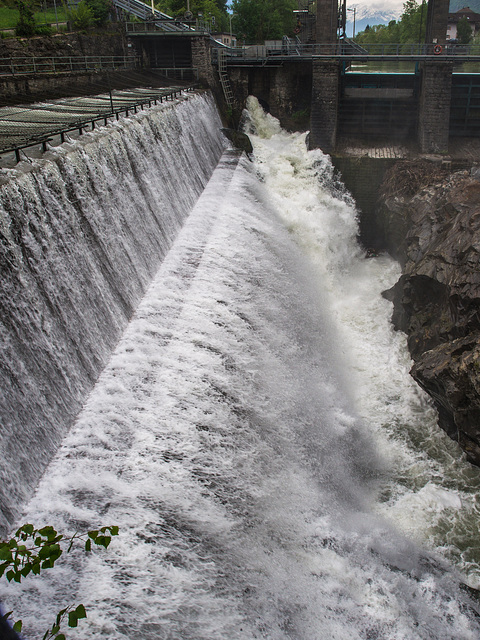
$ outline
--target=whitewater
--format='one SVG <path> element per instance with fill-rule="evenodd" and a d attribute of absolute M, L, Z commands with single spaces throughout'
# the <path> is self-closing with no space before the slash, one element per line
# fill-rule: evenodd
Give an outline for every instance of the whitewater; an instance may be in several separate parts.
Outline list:
<path fill-rule="evenodd" d="M 180 228 L 80 414 L 49 465 L 19 521 L 52 525 L 65 533 L 118 524 L 120 532 L 107 551 L 69 554 L 54 569 L 17 585 L 1 586 L 0 599 L 24 621 L 25 638 L 41 637 L 60 606 L 83 602 L 89 617 L 68 638 L 238 640 L 474 640 L 480 637 L 474 602 L 470 601 L 461 584 L 478 587 L 480 578 L 477 544 L 479 472 L 465 462 L 456 446 L 437 428 L 435 411 L 408 374 L 410 363 L 403 334 L 392 331 L 390 303 L 380 295 L 400 277 L 399 266 L 386 255 L 368 259 L 357 241 L 357 211 L 336 176 L 329 158 L 319 150 L 307 151 L 305 133 L 289 134 L 250 97 L 243 122 L 255 148 L 251 159 L 228 147 Z M 206 108 L 199 98 L 196 111 Z"/>

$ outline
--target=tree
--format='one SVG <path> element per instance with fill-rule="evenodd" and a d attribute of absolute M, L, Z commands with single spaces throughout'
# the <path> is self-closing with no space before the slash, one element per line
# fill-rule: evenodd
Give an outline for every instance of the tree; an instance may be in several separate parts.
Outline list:
<path fill-rule="evenodd" d="M 88 7 L 90 9 L 95 26 L 99 27 L 105 25 L 109 18 L 112 8 L 111 2 L 108 0 L 85 0 Z"/>
<path fill-rule="evenodd" d="M 183 19 L 187 11 L 188 5 L 193 16 L 198 17 L 201 13 L 204 20 L 208 22 L 213 16 L 214 20 L 214 25 L 216 30 L 225 31 L 228 29 L 229 22 L 226 9 L 226 1 L 222 0 L 190 0 L 187 5 L 187 0 L 158 0 L 155 4 L 157 9 L 169 15 Z"/>
<path fill-rule="evenodd" d="M 76 6 L 70 6 L 67 11 L 67 18 L 74 30 L 83 31 L 89 29 L 94 26 L 95 22 L 93 13 L 85 0 L 81 0 Z"/>
<path fill-rule="evenodd" d="M 36 27 L 33 9 L 30 4 L 22 0 L 18 0 L 16 4 L 19 12 L 19 20 L 16 25 L 15 30 L 15 34 L 20 37 L 32 37 L 36 32 Z"/>
<path fill-rule="evenodd" d="M 364 31 L 357 34 L 356 41 L 360 43 L 381 43 L 410 44 L 424 41 L 425 37 L 426 12 L 425 3 L 419 4 L 414 0 L 407 0 L 403 5 L 404 9 L 399 21 L 391 20 L 388 25 L 379 25 L 368 27 Z"/>
<path fill-rule="evenodd" d="M 69 552 L 77 541 L 83 541 L 85 552 L 90 552 L 93 544 L 107 549 L 111 541 L 112 536 L 118 535 L 119 530 L 117 526 L 106 526 L 80 534 L 76 533 L 67 537 L 59 533 L 50 525 L 37 530 L 32 524 L 25 524 L 17 530 L 14 536 L 8 540 L 0 541 L 0 577 L 5 576 L 8 581 L 20 582 L 30 574 L 37 575 L 43 570 L 53 568 L 56 561 L 60 558 L 64 551 Z M 42 640 L 65 640 L 65 635 L 59 631 L 62 624 L 66 618 L 69 627 L 76 627 L 80 619 L 86 618 L 86 612 L 84 604 L 69 606 L 59 611 L 50 629 L 45 632 Z M 22 621 L 18 619 L 13 626 L 14 632 L 20 632 L 22 628 Z M 9 612 L 0 618 L 0 622 L 5 623 L 13 612 Z"/>
<path fill-rule="evenodd" d="M 472 39 L 472 30 L 467 18 L 467 16 L 463 16 L 459 21 L 457 25 L 457 39 L 460 44 L 469 44 Z"/>
<path fill-rule="evenodd" d="M 233 0 L 232 7 L 234 17 L 232 22 L 238 38 L 249 42 L 262 43 L 267 39 L 279 39 L 284 35 L 292 36 L 295 23 L 293 11 L 297 8 L 297 0 Z"/>

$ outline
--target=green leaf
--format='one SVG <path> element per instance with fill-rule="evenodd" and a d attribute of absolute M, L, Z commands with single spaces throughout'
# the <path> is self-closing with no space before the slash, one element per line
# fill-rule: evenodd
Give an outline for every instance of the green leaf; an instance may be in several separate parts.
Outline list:
<path fill-rule="evenodd" d="M 87 617 L 86 609 L 85 608 L 83 604 L 79 604 L 76 608 L 75 610 L 78 619 L 83 619 Z"/>
<path fill-rule="evenodd" d="M 12 552 L 7 544 L 3 543 L 0 547 L 0 560 L 5 560 L 12 561 Z"/>
<path fill-rule="evenodd" d="M 67 611 L 68 611 L 68 607 L 59 611 L 56 617 L 56 625 L 58 625 L 59 627 L 62 618 Z"/>
<path fill-rule="evenodd" d="M 27 577 L 32 570 L 32 566 L 31 564 L 27 564 L 22 568 L 21 573 L 23 577 Z"/>
<path fill-rule="evenodd" d="M 68 623 L 69 627 L 78 627 L 78 620 L 87 617 L 85 608 L 83 604 L 79 604 L 75 610 L 69 612 L 68 617 Z"/>
<path fill-rule="evenodd" d="M 92 541 L 93 540 L 89 539 L 85 542 L 85 550 L 86 552 L 90 552 L 92 547 Z"/>
<path fill-rule="evenodd" d="M 56 635 L 54 639 L 55 640 L 66 640 L 66 636 L 62 633 L 57 635 Z"/>
<path fill-rule="evenodd" d="M 17 530 L 15 534 L 17 537 L 21 537 L 25 536 L 27 537 L 33 534 L 34 530 L 34 528 L 32 524 L 25 524 Z"/>
<path fill-rule="evenodd" d="M 20 632 L 21 632 L 23 624 L 22 620 L 19 620 L 15 622 L 13 626 L 13 630 L 19 633 Z"/>
<path fill-rule="evenodd" d="M 38 554 L 39 559 L 49 562 L 51 561 L 53 567 L 53 564 L 63 553 L 60 545 L 56 544 L 47 544 L 41 548 Z"/>
<path fill-rule="evenodd" d="M 55 561 L 52 559 L 48 559 L 44 561 L 43 561 L 41 565 L 41 569 L 44 569 L 53 568 L 54 566 Z"/>

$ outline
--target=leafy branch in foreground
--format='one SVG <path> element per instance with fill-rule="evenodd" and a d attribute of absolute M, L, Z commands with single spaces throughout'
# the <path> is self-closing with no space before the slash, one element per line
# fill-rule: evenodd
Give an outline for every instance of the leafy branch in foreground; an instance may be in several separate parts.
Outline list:
<path fill-rule="evenodd" d="M 15 532 L 13 537 L 8 540 L 0 541 L 0 577 L 5 576 L 8 581 L 20 582 L 30 574 L 37 575 L 44 569 L 53 568 L 56 562 L 64 552 L 70 552 L 76 542 L 83 542 L 85 552 L 91 552 L 93 544 L 107 549 L 113 536 L 117 536 L 120 529 L 116 526 L 106 526 L 80 534 L 76 533 L 71 536 L 65 536 L 59 533 L 50 525 L 37 530 L 32 524 L 25 524 Z M 59 633 L 62 622 L 67 618 L 69 627 L 76 627 L 80 619 L 86 618 L 85 606 L 81 604 L 76 607 L 71 606 L 64 609 L 59 612 L 53 625 L 44 635 L 42 640 L 65 640 L 65 634 Z M 14 631 L 20 632 L 22 628 L 22 621 L 18 620 L 13 626 Z M 5 621 L 11 616 L 12 611 L 1 617 Z"/>

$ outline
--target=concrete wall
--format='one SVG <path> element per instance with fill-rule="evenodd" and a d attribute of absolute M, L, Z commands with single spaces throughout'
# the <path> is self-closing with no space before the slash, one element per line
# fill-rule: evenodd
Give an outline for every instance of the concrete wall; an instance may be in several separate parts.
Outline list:
<path fill-rule="evenodd" d="M 336 142 L 340 80 L 340 63 L 316 60 L 312 64 L 312 86 L 310 132 L 310 148 L 320 148 L 328 153 L 334 150 Z"/>
<path fill-rule="evenodd" d="M 113 29 L 102 33 L 84 34 L 77 33 L 67 34 L 57 34 L 49 37 L 25 38 L 0 39 L 0 57 L 9 58 L 39 57 L 44 58 L 78 56 L 116 56 L 133 55 L 134 51 L 128 46 L 123 30 Z M 114 76 L 119 75 L 111 71 L 108 75 L 104 72 L 80 73 L 65 72 L 50 76 L 32 75 L 4 76 L 0 78 L 0 106 L 50 99 L 67 95 L 80 95 L 105 92 L 111 83 L 115 88 Z"/>
<path fill-rule="evenodd" d="M 334 167 L 338 170 L 347 189 L 354 196 L 359 212 L 360 239 L 364 247 L 379 250 L 385 250 L 385 239 L 381 227 L 379 227 L 376 215 L 377 200 L 379 195 L 379 190 L 387 170 L 399 160 L 394 159 L 344 156 L 333 154 L 331 156 Z"/>
<path fill-rule="evenodd" d="M 425 42 L 428 44 L 436 43 L 445 44 L 447 35 L 447 28 L 449 8 L 449 0 L 429 0 L 428 5 L 426 21 L 426 33 Z M 468 2 L 464 5 L 468 7 Z"/>
<path fill-rule="evenodd" d="M 312 81 L 311 62 L 305 62 L 301 64 L 286 62 L 282 66 L 274 67 L 233 67 L 229 69 L 229 75 L 236 102 L 242 109 L 248 95 L 254 95 L 269 112 L 280 120 L 281 125 L 288 130 L 307 130 L 309 126 Z"/>
<path fill-rule="evenodd" d="M 452 77 L 452 64 L 446 63 L 422 63 L 422 77 L 419 101 L 418 124 L 418 140 L 421 153 L 448 153 L 451 93 Z"/>
<path fill-rule="evenodd" d="M 332 2 L 332 0 L 317 0 L 316 23 L 316 42 L 322 44 L 331 43 L 335 43 L 337 39 L 337 32 L 338 10 L 337 2 Z"/>
<path fill-rule="evenodd" d="M 97 33 L 84 34 L 80 33 L 56 34 L 48 37 L 16 38 L 0 39 L 0 57 L 4 58 L 17 57 L 31 57 L 35 56 L 42 57 L 79 55 L 83 56 L 88 55 L 100 56 L 107 55 L 128 55 L 132 53 L 125 37 L 124 30 L 114 26 L 110 29 Z"/>

